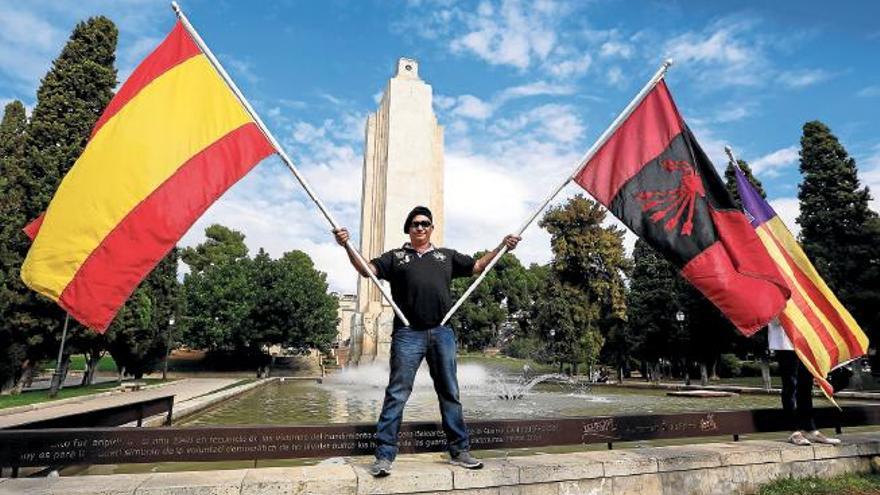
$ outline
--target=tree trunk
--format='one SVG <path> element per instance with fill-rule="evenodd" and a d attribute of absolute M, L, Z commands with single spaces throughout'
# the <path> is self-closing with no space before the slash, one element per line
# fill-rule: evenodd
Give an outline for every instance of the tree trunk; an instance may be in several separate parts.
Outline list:
<path fill-rule="evenodd" d="M 29 388 L 32 384 L 36 371 L 35 363 L 30 360 L 26 360 L 22 367 L 23 369 L 22 373 L 15 385 L 12 394 L 15 395 L 22 393 L 25 388 Z"/>
<path fill-rule="evenodd" d="M 709 380 L 707 366 L 705 362 L 701 361 L 700 364 L 700 380 L 701 386 L 708 386 Z"/>
<path fill-rule="evenodd" d="M 684 383 L 687 387 L 691 385 L 690 371 L 689 362 L 685 359 L 684 366 Z"/>
<path fill-rule="evenodd" d="M 121 384 L 124 378 L 126 369 L 125 366 L 120 366 L 122 367 L 118 367 L 117 382 L 119 384 Z"/>
<path fill-rule="evenodd" d="M 717 359 L 716 359 L 712 362 L 710 380 L 715 381 L 721 380 L 720 379 L 717 373 Z"/>
<path fill-rule="evenodd" d="M 24 388 L 29 388 L 33 386 L 33 381 L 37 374 L 37 367 L 36 369 L 37 362 L 35 361 L 28 360 L 28 362 L 23 373 L 22 382 Z"/>
<path fill-rule="evenodd" d="M 621 365 L 617 370 L 618 378 L 618 384 L 623 384 L 624 378 L 624 373 L 625 373 L 624 369 Z"/>
<path fill-rule="evenodd" d="M 83 378 L 82 385 L 93 385 L 99 363 L 102 357 L 101 354 L 96 353 L 88 355 L 86 365 L 86 369 Z"/>
<path fill-rule="evenodd" d="M 49 397 L 55 397 L 61 389 L 63 389 L 70 363 L 70 354 L 65 353 L 62 358 L 61 363 L 58 364 L 58 367 L 53 374 L 49 392 Z"/>
<path fill-rule="evenodd" d="M 760 362 L 761 373 L 762 379 L 762 384 L 764 389 L 769 391 L 771 388 L 771 378 L 768 358 L 766 355 L 761 357 Z"/>

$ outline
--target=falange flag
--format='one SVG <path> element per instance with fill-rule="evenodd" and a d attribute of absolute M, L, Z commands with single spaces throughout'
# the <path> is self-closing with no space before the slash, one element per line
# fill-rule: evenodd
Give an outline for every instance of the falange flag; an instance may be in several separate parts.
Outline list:
<path fill-rule="evenodd" d="M 179 21 L 169 35 L 134 71 L 101 115 L 83 152 L 59 186 L 45 214 L 25 229 L 34 240 L 21 269 L 21 278 L 27 286 L 53 300 L 84 325 L 103 333 L 129 295 L 208 207 L 261 160 L 276 151 L 244 106 Z"/>
<path fill-rule="evenodd" d="M 790 295 L 789 288 L 744 215 L 735 205 L 711 162 L 701 149 L 681 117 L 663 80 L 661 80 L 575 177 L 575 181 L 654 248 L 681 270 L 681 275 L 698 289 L 745 335 L 751 335 L 781 313 Z"/>

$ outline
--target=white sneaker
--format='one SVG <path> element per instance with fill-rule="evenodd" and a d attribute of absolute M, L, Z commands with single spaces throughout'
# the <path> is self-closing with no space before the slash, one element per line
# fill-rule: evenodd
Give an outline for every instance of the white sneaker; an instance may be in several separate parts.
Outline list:
<path fill-rule="evenodd" d="M 805 433 L 805 438 L 814 443 L 836 445 L 841 444 L 841 440 L 837 438 L 829 437 L 826 436 L 819 431 L 815 430 L 810 432 Z"/>
<path fill-rule="evenodd" d="M 788 441 L 794 445 L 803 446 L 808 446 L 812 444 L 804 435 L 802 431 L 795 431 L 789 436 Z"/>

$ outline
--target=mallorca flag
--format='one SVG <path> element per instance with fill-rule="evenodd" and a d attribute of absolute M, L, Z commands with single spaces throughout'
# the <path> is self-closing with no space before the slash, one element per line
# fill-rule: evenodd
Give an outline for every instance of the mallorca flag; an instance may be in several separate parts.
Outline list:
<path fill-rule="evenodd" d="M 745 209 L 757 234 L 792 289 L 792 295 L 779 318 L 784 330 L 800 359 L 811 373 L 828 397 L 834 392 L 825 378 L 831 370 L 842 364 L 866 354 L 869 340 L 856 322 L 821 278 L 795 239 L 774 210 L 755 190 L 741 171 L 736 168 L 738 190 Z"/>
<path fill-rule="evenodd" d="M 165 40 L 135 70 L 101 115 L 83 152 L 59 186 L 45 214 L 24 230 L 34 239 L 21 270 L 22 281 L 32 289 L 52 299 L 83 324 L 102 333 L 134 289 L 213 202 L 260 161 L 275 150 L 202 51 L 179 22 Z"/>
<path fill-rule="evenodd" d="M 575 180 L 633 231 L 680 269 L 683 276 L 713 302 L 742 333 L 749 336 L 764 326 L 782 311 L 790 291 L 742 212 L 737 209 L 711 162 L 698 145 L 679 114 L 665 83 L 661 80 L 620 127 L 576 176 Z"/>

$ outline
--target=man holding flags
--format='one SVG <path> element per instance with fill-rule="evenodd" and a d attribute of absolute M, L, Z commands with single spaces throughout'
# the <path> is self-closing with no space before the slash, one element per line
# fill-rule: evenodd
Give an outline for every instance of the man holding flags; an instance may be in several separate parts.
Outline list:
<path fill-rule="evenodd" d="M 456 373 L 456 342 L 452 328 L 440 322 L 452 304 L 450 290 L 452 278 L 466 277 L 483 272 L 490 260 L 501 251 L 500 245 L 477 260 L 448 248 L 435 247 L 430 241 L 434 226 L 432 212 L 424 206 L 417 206 L 407 215 L 403 228 L 411 240 L 400 248 L 389 251 L 370 261 L 366 269 L 359 264 L 349 243 L 349 232 L 344 228 L 334 230 L 336 241 L 347 250 L 352 265 L 363 276 L 373 275 L 390 283 L 393 299 L 411 322 L 408 326 L 396 316 L 392 336 L 389 380 L 381 413 L 377 425 L 375 461 L 369 471 L 376 478 L 389 475 L 398 450 L 398 438 L 405 405 L 411 393 L 416 374 L 423 359 L 426 359 L 440 404 L 442 423 L 452 464 L 471 469 L 479 469 L 484 465 L 470 454 L 468 433 L 464 422 Z M 514 250 L 521 238 L 515 235 L 507 235 L 501 244 L 508 250 Z"/>

